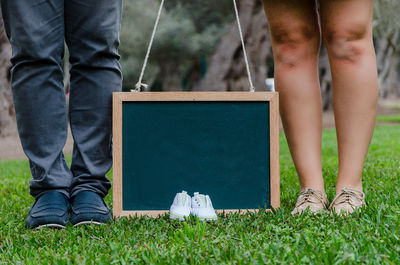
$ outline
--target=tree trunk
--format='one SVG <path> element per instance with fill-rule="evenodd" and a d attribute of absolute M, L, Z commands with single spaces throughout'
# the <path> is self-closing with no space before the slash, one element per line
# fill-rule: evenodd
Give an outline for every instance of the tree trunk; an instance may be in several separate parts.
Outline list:
<path fill-rule="evenodd" d="M 326 52 L 326 47 L 323 45 L 321 49 L 319 60 L 319 73 L 321 90 L 322 100 L 322 106 L 324 111 L 326 111 L 332 109 L 332 78 L 330 68 L 330 64 L 327 51 Z"/>
<path fill-rule="evenodd" d="M 181 78 L 178 70 L 177 69 L 176 64 L 175 64 L 171 62 L 169 63 L 164 63 L 164 64 L 160 66 L 160 74 L 162 77 L 162 87 L 163 91 L 170 91 L 168 92 L 175 91 L 181 91 Z"/>
<path fill-rule="evenodd" d="M 380 39 L 377 44 L 377 61 L 379 77 L 378 79 L 379 83 L 380 91 L 380 97 L 386 98 L 390 96 L 396 94 L 397 84 L 397 70 L 398 52 L 398 48 L 396 45 L 399 39 L 400 32 L 398 30 L 394 32 L 387 32 L 385 37 Z"/>
<path fill-rule="evenodd" d="M 250 87 L 247 77 L 246 67 L 237 25 L 235 21 L 230 27 L 227 33 L 221 40 L 210 60 L 207 73 L 203 80 L 193 89 L 197 91 L 248 91 Z M 250 67 L 255 88 L 259 91 L 263 91 L 267 90 L 265 83 L 268 69 L 267 64 L 268 59 L 272 56 L 271 49 L 271 43 L 268 31 L 268 25 L 260 1 L 256 0 L 241 0 L 239 10 L 244 37 L 250 63 Z"/>
<path fill-rule="evenodd" d="M 11 47 L 8 40 L 3 27 L 2 17 L 0 15 L 0 80 L 0 136 L 6 136 L 12 134 L 16 132 L 15 117 L 12 95 L 10 87 L 10 70 L 11 66 L 10 62 L 11 52 Z"/>

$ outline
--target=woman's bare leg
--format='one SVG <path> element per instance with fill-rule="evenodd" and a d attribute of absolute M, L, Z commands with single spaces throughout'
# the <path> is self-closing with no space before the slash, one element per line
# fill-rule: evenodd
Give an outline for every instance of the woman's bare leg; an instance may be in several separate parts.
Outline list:
<path fill-rule="evenodd" d="M 377 106 L 378 89 L 376 58 L 372 38 L 372 22 L 373 0 L 321 0 L 321 15 L 322 29 L 330 60 L 333 82 L 333 99 L 338 143 L 339 159 L 339 169 L 337 185 L 337 194 L 344 186 L 362 191 L 362 170 L 374 128 Z"/>
<path fill-rule="evenodd" d="M 280 109 L 285 132 L 296 169 L 300 179 L 301 189 L 310 188 L 316 189 L 324 192 L 324 185 L 321 167 L 321 143 L 322 115 L 321 98 L 318 74 L 318 56 L 321 39 L 319 20 L 315 0 L 264 0 L 264 6 L 270 28 L 275 64 L 275 81 L 276 87 L 280 94 Z"/>

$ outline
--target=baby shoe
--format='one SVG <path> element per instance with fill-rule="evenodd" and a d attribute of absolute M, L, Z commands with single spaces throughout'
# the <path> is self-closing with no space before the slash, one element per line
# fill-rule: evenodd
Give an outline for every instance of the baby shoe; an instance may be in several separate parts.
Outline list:
<path fill-rule="evenodd" d="M 173 203 L 170 208 L 170 218 L 173 219 L 177 219 L 181 221 L 182 221 L 190 215 L 191 211 L 191 198 L 187 193 L 186 191 L 182 191 L 181 193 L 177 193 L 174 199 Z"/>
<path fill-rule="evenodd" d="M 195 192 L 191 202 L 192 206 L 192 212 L 191 210 L 192 215 L 198 217 L 200 221 L 215 221 L 217 220 L 217 216 L 213 207 L 210 197 L 207 195 L 199 194 L 199 192 Z"/>

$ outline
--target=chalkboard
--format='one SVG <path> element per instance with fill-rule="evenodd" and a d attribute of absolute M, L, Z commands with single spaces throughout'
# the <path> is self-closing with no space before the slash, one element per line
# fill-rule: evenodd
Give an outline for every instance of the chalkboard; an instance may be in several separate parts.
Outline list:
<path fill-rule="evenodd" d="M 185 190 L 192 194 L 196 192 L 210 195 L 215 209 L 227 211 L 279 208 L 279 123 L 277 93 L 261 92 L 154 92 L 124 93 L 118 92 L 113 94 L 113 147 L 114 159 L 113 194 L 114 198 L 113 209 L 114 216 L 139 215 L 155 216 L 168 211 L 176 193 Z"/>

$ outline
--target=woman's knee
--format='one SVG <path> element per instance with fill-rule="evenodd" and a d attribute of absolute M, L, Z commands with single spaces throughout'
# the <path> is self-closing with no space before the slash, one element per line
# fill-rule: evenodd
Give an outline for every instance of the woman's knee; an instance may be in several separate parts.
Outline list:
<path fill-rule="evenodd" d="M 349 63 L 357 63 L 373 45 L 372 38 L 372 28 L 368 22 L 369 21 L 344 21 L 323 27 L 324 40 L 332 60 L 340 60 Z"/>
<path fill-rule="evenodd" d="M 318 27 L 300 22 L 292 22 L 288 21 L 277 25 L 271 25 L 271 34 L 273 42 L 273 47 L 275 59 L 275 63 L 284 67 L 293 68 L 310 58 L 317 58 L 320 44 L 320 32 Z"/>

